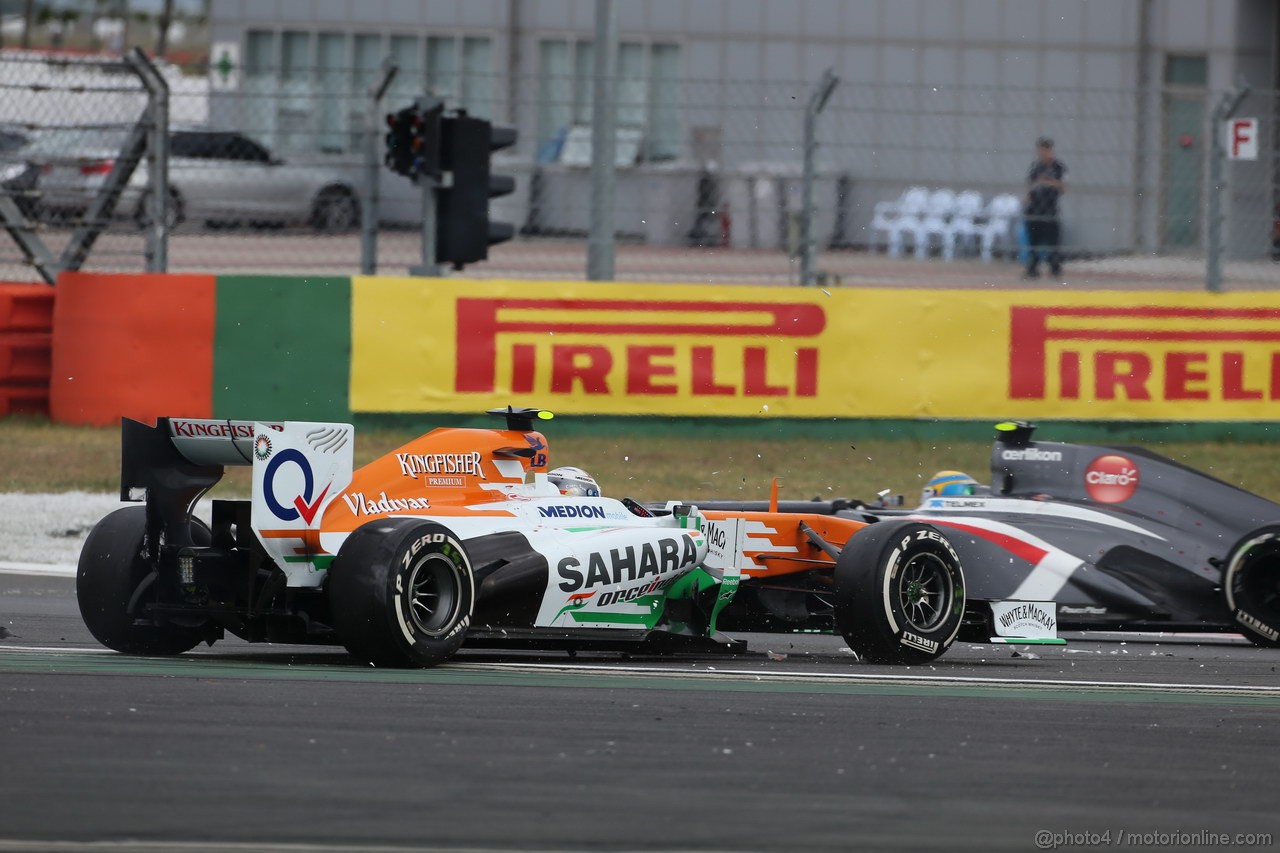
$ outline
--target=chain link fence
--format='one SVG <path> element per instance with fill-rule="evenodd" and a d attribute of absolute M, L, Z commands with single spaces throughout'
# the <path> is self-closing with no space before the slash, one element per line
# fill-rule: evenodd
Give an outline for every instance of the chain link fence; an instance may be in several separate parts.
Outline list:
<path fill-rule="evenodd" d="M 75 229 L 83 224 L 94 189 L 101 186 L 128 131 L 143 118 L 148 96 L 142 82 L 122 60 L 42 56 L 36 53 L 6 52 L 0 65 L 0 190 L 35 227 L 36 235 L 55 256 L 62 251 Z M 143 236 L 135 230 L 101 241 L 94 251 L 94 260 L 108 268 L 137 269 L 142 263 L 144 248 Z M 0 277 L 23 280 L 38 278 L 14 239 L 0 240 Z M 52 191 L 55 184 L 63 182 L 84 187 L 76 196 Z"/>
<path fill-rule="evenodd" d="M 514 223 L 517 239 L 491 248 L 489 261 L 466 268 L 466 275 L 583 278 L 590 194 L 591 55 L 579 42 L 544 43 L 537 76 L 494 75 L 488 39 L 462 39 L 389 39 L 398 72 L 380 103 L 373 101 L 389 42 L 375 36 L 250 32 L 243 66 L 160 67 L 170 87 L 169 270 L 352 274 L 361 270 L 361 215 L 371 199 L 370 173 L 378 175 L 377 269 L 398 274 L 420 262 L 421 194 L 408 180 L 366 163 L 383 155 L 384 117 L 427 90 L 478 116 L 518 128 L 519 144 L 495 157 L 495 171 L 516 176 L 517 191 L 492 201 L 492 218 Z M 1050 135 L 1068 171 L 1060 215 L 1066 281 L 1100 286 L 1205 287 L 1211 117 L 1220 93 L 1176 86 L 1161 90 L 1006 88 L 841 84 L 820 116 L 814 200 L 819 279 L 850 284 L 955 282 L 979 287 L 1018 279 L 1025 254 L 1021 210 L 1036 137 Z M 619 51 L 616 205 L 618 279 L 794 283 L 798 280 L 803 119 L 814 81 L 697 80 L 679 77 L 678 46 L 655 43 Z M 141 116 L 147 101 L 139 81 L 117 60 L 72 60 L 8 51 L 0 54 L 0 188 L 18 203 L 53 250 L 80 224 L 123 133 Z M 1225 164 L 1225 288 L 1278 287 L 1276 92 L 1252 91 L 1235 114 L 1259 119 L 1259 159 Z M 143 269 L 146 171 L 138 169 L 83 267 L 96 270 Z M 11 239 L 0 241 L 0 279 L 31 280 L 37 276 Z"/>

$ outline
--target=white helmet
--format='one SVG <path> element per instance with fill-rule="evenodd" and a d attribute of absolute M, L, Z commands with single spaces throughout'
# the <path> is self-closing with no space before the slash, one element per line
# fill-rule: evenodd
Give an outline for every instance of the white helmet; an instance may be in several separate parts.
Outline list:
<path fill-rule="evenodd" d="M 563 495 L 585 497 L 600 497 L 600 490 L 596 481 L 590 474 L 580 468 L 572 467 L 561 467 L 548 472 L 547 476 L 549 481 L 559 489 Z"/>

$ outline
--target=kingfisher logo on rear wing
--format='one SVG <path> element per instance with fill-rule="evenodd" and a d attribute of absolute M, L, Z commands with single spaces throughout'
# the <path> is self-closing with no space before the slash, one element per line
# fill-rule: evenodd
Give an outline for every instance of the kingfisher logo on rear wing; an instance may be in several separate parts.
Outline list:
<path fill-rule="evenodd" d="M 247 439 L 254 436 L 254 422 L 244 421 L 172 418 L 169 422 L 172 437 L 179 438 Z"/>
<path fill-rule="evenodd" d="M 172 443 L 185 458 L 196 464 L 219 465 L 251 465 L 255 439 L 255 422 L 223 419 L 167 418 L 168 430 Z M 284 428 L 284 424 L 277 422 L 260 422 L 271 430 L 279 432 Z"/>

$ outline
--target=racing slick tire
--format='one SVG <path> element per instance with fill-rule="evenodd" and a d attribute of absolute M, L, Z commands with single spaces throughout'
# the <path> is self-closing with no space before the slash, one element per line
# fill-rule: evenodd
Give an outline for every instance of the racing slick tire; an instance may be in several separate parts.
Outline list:
<path fill-rule="evenodd" d="M 935 527 L 913 521 L 881 521 L 860 530 L 849 540 L 836 563 L 834 609 L 837 628 L 860 659 L 872 663 L 913 664 L 930 662 L 943 654 L 956 638 L 965 609 L 965 584 L 960 559 L 948 540 Z"/>
<path fill-rule="evenodd" d="M 1228 608 L 1237 625 L 1245 636 L 1257 645 L 1269 647 L 1280 647 L 1280 523 L 1263 526 L 1247 534 L 1232 547 L 1226 562 L 1222 584 Z"/>
<path fill-rule="evenodd" d="M 142 556 L 146 527 L 146 506 L 130 506 L 112 512 L 95 525 L 87 537 L 78 562 L 76 578 L 77 601 L 82 617 L 91 634 L 103 645 L 121 653 L 136 655 L 176 655 L 190 650 L 206 638 L 206 633 L 198 626 L 139 624 L 128 608 L 139 586 L 152 570 Z M 210 531 L 201 520 L 192 518 L 191 529 L 193 542 L 198 545 L 209 545 Z"/>
<path fill-rule="evenodd" d="M 475 598 L 475 581 L 469 557 L 454 533 L 439 523 L 403 518 L 394 518 L 367 523 L 354 531 L 344 543 L 329 570 L 328 592 L 332 624 L 339 638 L 353 657 L 378 666 L 407 667 L 430 667 L 448 660 L 462 644 L 470 624 Z"/>

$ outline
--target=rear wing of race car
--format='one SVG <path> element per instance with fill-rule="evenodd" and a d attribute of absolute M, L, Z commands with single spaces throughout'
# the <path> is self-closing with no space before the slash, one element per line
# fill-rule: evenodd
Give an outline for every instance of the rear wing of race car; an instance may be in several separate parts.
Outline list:
<path fill-rule="evenodd" d="M 246 421 L 160 417 L 154 427 L 130 418 L 122 418 L 121 440 L 122 444 L 121 501 L 143 501 L 151 491 L 184 493 L 191 489 L 206 490 L 218 481 L 226 465 L 251 465 L 254 436 L 254 421 Z M 268 424 L 274 428 L 282 428 L 281 424 Z"/>
<path fill-rule="evenodd" d="M 221 479 L 226 466 L 254 466 L 254 504 L 264 501 L 261 484 L 264 475 L 281 468 L 280 461 L 292 461 L 282 476 L 294 479 L 298 496 L 308 503 L 308 513 L 293 512 L 310 525 L 320 504 L 310 494 L 313 459 L 334 454 L 334 434 L 340 434 L 344 451 L 336 462 L 350 478 L 351 425 L 162 417 L 153 426 L 128 418 L 122 418 L 121 501 L 146 502 L 150 532 L 163 533 L 166 543 L 191 546 L 191 514 L 197 500 Z M 286 528 L 296 526 L 285 506 L 273 526 Z M 319 447 L 307 447 L 307 440 L 322 442 Z M 331 498 L 340 489 L 340 484 L 327 495 Z M 270 495 L 269 506 L 280 502 Z M 329 476 L 332 484 L 339 471 Z"/>
<path fill-rule="evenodd" d="M 248 465 L 252 463 L 253 422 L 243 421 L 160 417 L 153 426 L 128 418 L 121 419 L 121 474 L 120 497 L 122 501 L 146 502 L 148 529 L 151 534 L 163 533 L 164 540 L 172 544 L 191 545 L 191 514 L 197 499 L 222 479 L 225 465 Z"/>

